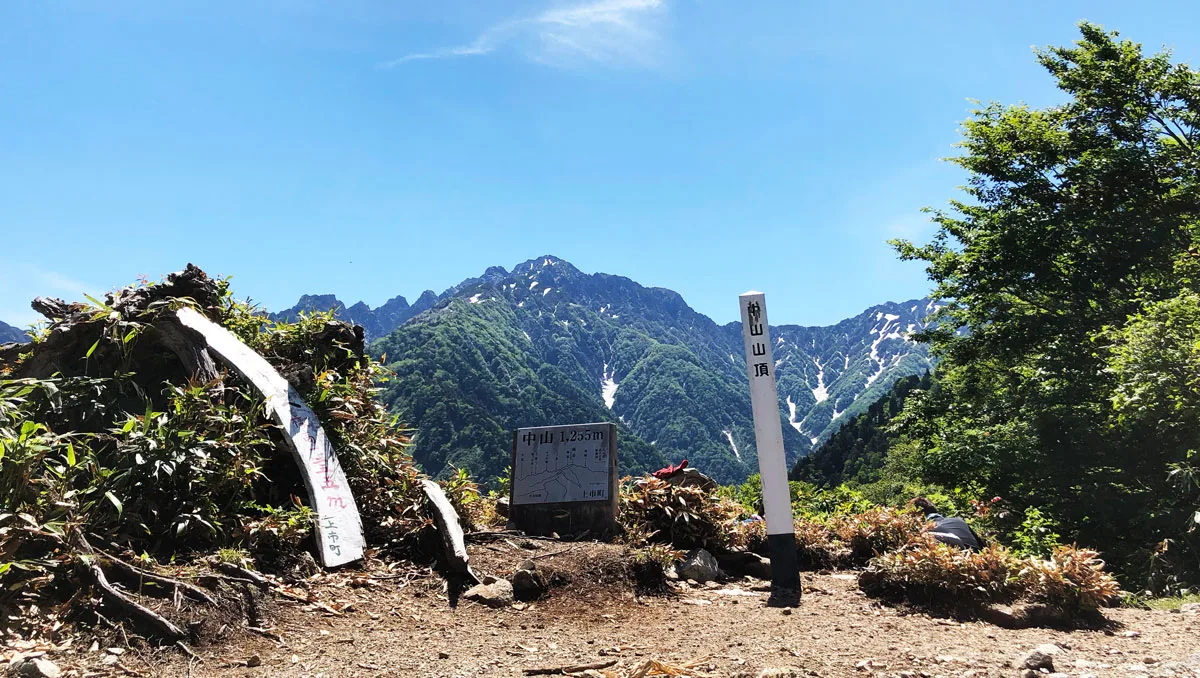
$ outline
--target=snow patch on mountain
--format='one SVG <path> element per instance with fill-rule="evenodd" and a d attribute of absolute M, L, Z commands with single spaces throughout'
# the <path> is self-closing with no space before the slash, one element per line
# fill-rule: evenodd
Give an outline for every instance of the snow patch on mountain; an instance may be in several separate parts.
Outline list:
<path fill-rule="evenodd" d="M 603 373 L 604 373 L 601 383 L 601 389 L 602 397 L 607 408 L 612 410 L 615 400 L 615 396 L 619 385 L 615 380 L 615 371 L 610 371 L 608 363 L 604 363 Z"/>
<path fill-rule="evenodd" d="M 812 389 L 813 395 L 817 403 L 822 402 L 828 398 L 828 391 L 824 381 L 824 369 L 818 357 L 813 357 L 813 361 L 818 369 L 817 379 L 818 383 L 817 387 Z"/>
<path fill-rule="evenodd" d="M 792 400 L 790 394 L 785 398 L 789 409 L 789 424 L 799 432 L 802 432 L 802 422 L 796 421 L 796 403 Z"/>
<path fill-rule="evenodd" d="M 727 430 L 723 430 L 722 433 L 727 439 L 729 443 L 734 454 L 739 461 L 742 459 L 739 451 L 731 435 L 731 431 Z"/>

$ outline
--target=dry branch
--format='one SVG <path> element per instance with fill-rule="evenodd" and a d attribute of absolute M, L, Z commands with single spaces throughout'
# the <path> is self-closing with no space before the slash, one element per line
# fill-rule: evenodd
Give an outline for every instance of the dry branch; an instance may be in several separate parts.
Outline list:
<path fill-rule="evenodd" d="M 590 670 L 599 670 L 611 667 L 617 663 L 617 660 L 610 660 L 610 661 L 581 665 L 541 668 L 532 668 L 524 670 L 524 675 L 566 675 L 574 673 L 578 673 Z"/>
<path fill-rule="evenodd" d="M 469 541 L 496 541 L 514 537 L 524 539 L 548 541 L 553 541 L 558 542 L 563 540 L 561 538 L 528 535 L 518 530 L 505 530 L 503 531 L 482 531 L 467 533 L 463 537 Z"/>

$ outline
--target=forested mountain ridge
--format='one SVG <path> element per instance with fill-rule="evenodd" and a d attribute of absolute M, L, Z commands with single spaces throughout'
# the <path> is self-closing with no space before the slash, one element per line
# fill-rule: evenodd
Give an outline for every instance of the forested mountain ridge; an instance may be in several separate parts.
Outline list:
<path fill-rule="evenodd" d="M 908 397 L 914 390 L 927 391 L 932 387 L 932 374 L 926 371 L 923 375 L 911 375 L 897 380 L 887 394 L 871 403 L 866 411 L 847 421 L 808 455 L 796 462 L 789 475 L 790 480 L 806 481 L 821 487 L 834 487 L 848 481 L 861 485 L 879 480 L 889 450 L 898 436 L 889 430 L 894 418 L 900 413 Z"/>
<path fill-rule="evenodd" d="M 24 343 L 31 340 L 24 330 L 12 326 L 0 321 L 0 343 L 8 343 L 12 342 L 19 343 Z"/>
<path fill-rule="evenodd" d="M 740 481 L 758 469 L 739 322 L 721 326 L 689 307 L 678 293 L 662 288 L 648 288 L 622 276 L 583 273 L 564 260 L 547 255 L 518 264 L 511 272 L 497 266 L 446 291 L 432 310 L 416 316 L 371 346 L 375 354 L 384 354 L 397 376 L 385 386 L 384 397 L 416 430 L 414 456 L 431 473 L 441 473 L 451 466 L 464 467 L 488 481 L 507 466 L 511 428 L 617 417 L 622 423 L 622 471 L 631 471 L 685 458 L 723 482 Z M 925 348 L 908 340 L 907 334 L 923 327 L 934 306 L 925 299 L 875 307 L 831 327 L 779 326 L 773 329 L 781 408 L 788 461 L 792 462 L 883 393 L 897 378 L 929 369 Z"/>

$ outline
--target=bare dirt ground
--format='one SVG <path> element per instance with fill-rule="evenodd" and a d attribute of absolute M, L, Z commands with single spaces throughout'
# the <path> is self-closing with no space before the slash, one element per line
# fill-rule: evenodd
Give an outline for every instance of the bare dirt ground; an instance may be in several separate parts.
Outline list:
<path fill-rule="evenodd" d="M 322 600 L 345 613 L 335 614 L 303 604 L 276 600 L 262 609 L 273 638 L 248 631 L 234 619 L 212 634 L 220 639 L 196 648 L 200 662 L 170 648 L 131 647 L 115 656 L 104 647 L 78 647 L 49 656 L 69 675 L 246 676 L 519 676 L 532 669 L 614 662 L 593 675 L 627 676 L 652 659 L 674 667 L 690 666 L 686 676 L 758 676 L 765 668 L 778 670 L 770 675 L 823 676 L 1020 676 L 1019 657 L 1042 643 L 1056 643 L 1066 649 L 1054 659 L 1056 671 L 1075 676 L 1200 676 L 1200 666 L 1177 663 L 1200 651 L 1200 615 L 1128 609 L 1105 610 L 1111 624 L 1102 630 L 1004 629 L 982 621 L 959 621 L 881 604 L 859 592 L 854 573 L 804 574 L 804 599 L 795 610 L 767 607 L 764 582 L 750 579 L 681 588 L 675 597 L 635 597 L 619 547 L 595 544 L 525 543 L 537 550 L 501 542 L 472 545 L 472 562 L 478 571 L 504 576 L 533 554 L 540 569 L 571 573 L 541 601 L 494 609 L 463 600 L 456 609 L 449 608 L 441 578 L 427 570 L 408 569 L 337 573 L 313 583 Z"/>

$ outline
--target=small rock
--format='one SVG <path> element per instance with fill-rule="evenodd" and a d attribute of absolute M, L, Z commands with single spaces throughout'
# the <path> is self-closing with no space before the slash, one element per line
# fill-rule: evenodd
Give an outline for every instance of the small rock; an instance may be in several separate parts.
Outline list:
<path fill-rule="evenodd" d="M 259 655 L 255 654 L 250 657 L 247 661 L 247 667 L 257 667 L 262 665 L 262 660 Z"/>
<path fill-rule="evenodd" d="M 1010 629 L 1021 628 L 1029 623 L 1023 609 L 1005 605 L 994 605 L 985 609 L 981 616 L 988 622 L 1000 627 Z"/>
<path fill-rule="evenodd" d="M 463 595 L 465 599 L 472 600 L 493 608 L 506 607 L 514 603 L 514 593 L 512 584 L 508 581 L 503 579 L 496 579 L 491 583 L 481 584 L 467 590 Z"/>
<path fill-rule="evenodd" d="M 44 658 L 39 657 L 24 660 L 16 664 L 10 665 L 9 673 L 20 678 L 59 678 L 61 675 L 61 669 L 51 661 Z"/>
<path fill-rule="evenodd" d="M 721 571 L 733 576 L 748 576 L 759 579 L 771 580 L 771 564 L 769 559 L 752 552 L 732 552 L 716 556 Z"/>
<path fill-rule="evenodd" d="M 1054 657 L 1063 651 L 1059 646 L 1052 644 L 1044 644 L 1039 646 L 1032 651 L 1023 656 L 1018 662 L 1018 668 L 1038 670 L 1043 669 L 1050 671 L 1054 671 Z"/>
<path fill-rule="evenodd" d="M 1039 671 L 1031 669 L 1026 669 L 1021 673 L 1021 678 L 1041 678 L 1042 675 Z"/>
<path fill-rule="evenodd" d="M 539 572 L 533 569 L 521 568 L 514 574 L 511 584 L 514 597 L 521 601 L 532 601 L 540 599 L 548 590 L 548 586 L 545 577 Z"/>
<path fill-rule="evenodd" d="M 1141 632 L 1137 631 L 1128 631 L 1121 633 L 1122 637 L 1129 638 L 1136 638 L 1141 636 Z"/>
<path fill-rule="evenodd" d="M 804 675 L 799 668 L 788 667 L 772 667 L 765 668 L 758 674 L 758 678 L 800 678 Z"/>
<path fill-rule="evenodd" d="M 1179 612 L 1187 614 L 1190 613 L 1200 613 L 1200 603 L 1187 603 L 1180 606 Z"/>
<path fill-rule="evenodd" d="M 680 577 L 694 580 L 700 583 L 715 580 L 719 575 L 719 565 L 714 556 L 705 549 L 694 549 L 687 554 L 682 563 L 677 566 L 677 571 Z"/>
<path fill-rule="evenodd" d="M 449 653 L 448 653 L 444 651 L 440 651 L 438 654 L 438 658 L 443 660 L 445 659 L 449 659 L 450 657 Z"/>
<path fill-rule="evenodd" d="M 119 647 L 111 647 L 107 648 L 107 652 L 113 655 L 120 655 L 124 653 L 126 649 Z"/>
<path fill-rule="evenodd" d="M 751 554 L 756 557 L 745 566 L 745 575 L 758 579 L 765 580 L 772 580 L 772 565 L 770 559 L 755 554 Z"/>

